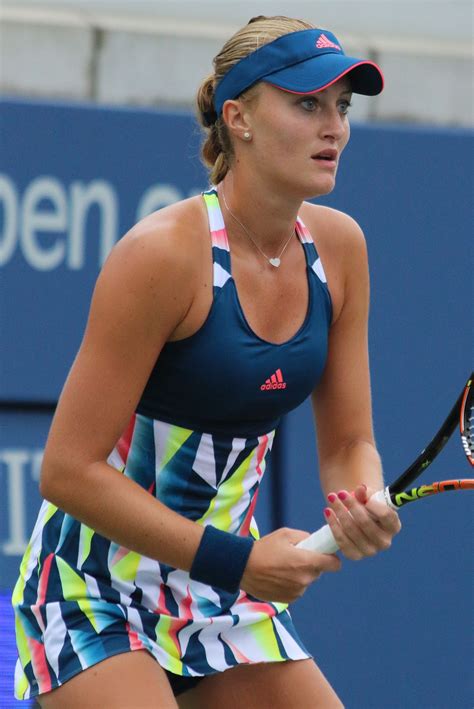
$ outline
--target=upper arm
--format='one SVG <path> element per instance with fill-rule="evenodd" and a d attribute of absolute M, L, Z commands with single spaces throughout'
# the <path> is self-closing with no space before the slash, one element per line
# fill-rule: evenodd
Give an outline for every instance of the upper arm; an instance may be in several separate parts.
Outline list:
<path fill-rule="evenodd" d="M 89 316 L 83 340 L 62 392 L 46 446 L 42 475 L 43 488 L 52 475 L 79 471 L 82 466 L 106 459 L 120 436 L 135 408 L 161 349 L 172 332 L 184 317 L 192 301 L 192 276 L 184 249 L 175 249 L 172 234 L 165 226 L 137 226 L 114 247 L 99 276 L 92 299 Z"/>
<path fill-rule="evenodd" d="M 357 223 L 345 214 L 334 212 L 329 216 L 332 221 L 331 248 L 326 252 L 330 259 L 329 272 L 337 270 L 341 289 L 340 305 L 337 316 L 330 329 L 328 356 L 324 373 L 312 396 L 318 439 L 318 450 L 321 461 L 329 457 L 345 446 L 361 440 L 373 443 L 373 437 L 368 350 L 369 280 L 366 245 L 363 233 Z"/>

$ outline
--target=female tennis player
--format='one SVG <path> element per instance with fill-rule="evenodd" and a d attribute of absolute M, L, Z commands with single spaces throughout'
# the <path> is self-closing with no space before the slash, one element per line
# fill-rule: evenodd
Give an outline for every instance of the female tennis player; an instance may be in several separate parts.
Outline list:
<path fill-rule="evenodd" d="M 137 224 L 113 249 L 98 280 L 83 341 L 64 388 L 48 438 L 41 478 L 42 505 L 14 593 L 19 654 L 15 690 L 18 698 L 37 697 L 43 709 L 102 707 L 264 707 L 338 707 L 342 704 L 300 640 L 286 607 L 323 573 L 340 569 L 339 558 L 295 548 L 308 532 L 281 528 L 260 539 L 253 516 L 259 488 L 279 418 L 312 394 L 318 434 L 321 482 L 330 502 L 324 512 L 345 558 L 361 559 L 387 548 L 400 527 L 396 512 L 367 498 L 382 482 L 381 464 L 373 441 L 367 349 L 368 276 L 364 240 L 359 226 L 343 213 L 304 201 L 333 190 L 339 160 L 349 138 L 348 111 L 352 92 L 373 95 L 382 90 L 382 73 L 373 63 L 346 56 L 336 36 L 297 19 L 257 17 L 234 35 L 215 58 L 215 72 L 198 89 L 198 113 L 207 133 L 203 153 L 214 186 L 203 194 L 156 212 Z"/>

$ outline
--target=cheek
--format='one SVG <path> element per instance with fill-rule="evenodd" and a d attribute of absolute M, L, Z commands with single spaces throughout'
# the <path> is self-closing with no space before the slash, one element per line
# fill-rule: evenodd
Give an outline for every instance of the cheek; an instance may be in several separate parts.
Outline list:
<path fill-rule="evenodd" d="M 259 137 L 260 149 L 268 156 L 272 156 L 276 159 L 285 159 L 290 155 L 294 155 L 297 142 L 297 138 L 294 133 L 288 130 L 288 126 L 280 123 L 272 122 L 272 125 L 262 126 Z"/>
<path fill-rule="evenodd" d="M 344 149 L 349 141 L 351 132 L 350 129 L 350 124 L 348 119 L 347 118 L 346 125 L 346 129 L 341 141 L 341 151 Z"/>

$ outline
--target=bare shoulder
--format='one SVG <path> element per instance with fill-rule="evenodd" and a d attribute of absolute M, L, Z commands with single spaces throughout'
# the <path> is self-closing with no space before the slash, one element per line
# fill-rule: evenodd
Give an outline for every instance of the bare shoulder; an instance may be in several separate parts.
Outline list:
<path fill-rule="evenodd" d="M 131 258 L 138 265 L 142 265 L 146 268 L 164 268 L 171 267 L 174 271 L 192 267 L 195 257 L 203 247 L 204 243 L 203 235 L 206 229 L 205 215 L 199 197 L 194 197 L 166 207 L 147 216 L 132 227 L 117 244 L 111 253 L 117 252 L 121 258 Z"/>
<path fill-rule="evenodd" d="M 301 207 L 301 215 L 311 234 L 321 247 L 328 247 L 346 252 L 348 250 L 353 253 L 361 250 L 365 252 L 366 243 L 364 234 L 359 224 L 349 215 L 339 210 L 306 202 Z"/>
<path fill-rule="evenodd" d="M 300 211 L 301 216 L 313 238 L 325 271 L 333 305 L 333 323 L 337 320 L 348 300 L 350 292 L 361 291 L 361 285 L 368 282 L 368 269 L 366 243 L 363 231 L 355 220 L 345 213 L 328 207 L 305 202 Z"/>
<path fill-rule="evenodd" d="M 113 248 L 106 261 L 97 282 L 92 303 L 92 321 L 95 313 L 120 313 L 120 319 L 130 327 L 130 320 L 153 323 L 168 337 L 183 320 L 191 307 L 198 287 L 201 265 L 205 260 L 206 247 L 210 249 L 206 235 L 206 215 L 197 197 L 170 206 L 148 216 L 135 225 Z"/>
<path fill-rule="evenodd" d="M 207 245 L 205 215 L 198 196 L 162 209 L 144 218 L 130 229 L 113 248 L 103 268 L 102 278 L 110 278 L 114 274 L 128 282 L 147 282 L 157 288 L 173 282 L 175 292 L 180 292 L 184 295 L 191 290 L 196 280 L 196 266 Z"/>

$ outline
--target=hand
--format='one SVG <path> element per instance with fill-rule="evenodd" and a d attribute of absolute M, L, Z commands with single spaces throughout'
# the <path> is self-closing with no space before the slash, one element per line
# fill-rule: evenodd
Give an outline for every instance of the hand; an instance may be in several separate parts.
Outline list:
<path fill-rule="evenodd" d="M 341 550 L 348 559 L 358 560 L 375 554 L 390 547 L 393 537 L 401 530 L 401 524 L 397 513 L 382 502 L 370 500 L 371 496 L 375 491 L 360 484 L 351 494 L 344 490 L 334 493 L 330 493 L 328 497 L 331 507 L 325 509 L 326 519 Z"/>
<path fill-rule="evenodd" d="M 241 583 L 241 588 L 261 600 L 289 603 L 302 596 L 308 586 L 325 571 L 339 571 L 341 564 L 340 560 L 334 555 L 321 554 L 311 551 L 295 548 L 296 544 L 309 536 L 308 532 L 285 528 L 281 528 L 255 542 L 244 572 Z"/>

